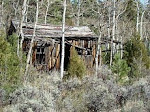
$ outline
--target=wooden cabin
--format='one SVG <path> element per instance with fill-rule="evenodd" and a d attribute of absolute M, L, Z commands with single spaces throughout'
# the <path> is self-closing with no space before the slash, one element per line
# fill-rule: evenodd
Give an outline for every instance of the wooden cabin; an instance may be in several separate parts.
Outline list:
<path fill-rule="evenodd" d="M 36 33 L 36 35 L 32 52 L 32 63 L 36 68 L 40 70 L 44 70 L 48 71 L 54 69 L 60 70 L 61 54 L 61 48 L 62 30 L 62 26 L 47 25 L 41 24 L 37 24 Z M 87 68 L 91 68 L 93 67 L 95 62 L 96 48 L 97 35 L 90 30 L 89 27 L 85 26 L 81 26 L 77 27 L 73 26 L 66 26 L 65 29 L 65 53 L 64 68 L 66 69 L 69 63 L 70 53 L 70 49 L 73 45 L 74 46 L 78 53 L 82 58 L 84 60 L 87 67 Z M 34 26 L 34 24 L 26 23 L 27 24 L 23 24 L 23 31 L 25 39 L 24 38 L 23 47 L 23 51 L 27 53 L 28 53 L 29 48 L 31 39 L 32 37 Z M 11 31 L 16 31 L 17 27 L 19 27 L 19 21 L 12 21 L 10 28 L 11 28 Z"/>
<path fill-rule="evenodd" d="M 44 70 L 49 71 L 53 69 L 59 70 L 60 69 L 61 55 L 61 48 L 62 30 L 62 26 L 58 26 L 41 24 L 37 24 L 36 33 L 36 35 L 32 52 L 32 64 L 39 70 Z M 77 50 L 78 54 L 84 61 L 88 69 L 93 67 L 95 63 L 96 49 L 96 45 L 98 40 L 98 36 L 93 32 L 91 31 L 89 27 L 85 26 L 77 26 L 79 27 L 73 26 L 66 26 L 65 29 L 65 54 L 64 65 L 64 69 L 66 69 L 69 63 L 70 55 L 70 48 L 73 46 Z M 23 26 L 23 33 L 25 38 L 23 44 L 23 50 L 27 55 L 29 48 L 31 39 L 33 34 L 34 24 L 28 23 L 24 23 Z M 19 26 L 19 21 L 12 21 L 11 24 L 10 28 L 11 30 L 9 32 L 16 31 L 16 30 Z M 110 43 L 111 43 L 111 40 L 110 39 L 102 38 L 101 44 Z"/>

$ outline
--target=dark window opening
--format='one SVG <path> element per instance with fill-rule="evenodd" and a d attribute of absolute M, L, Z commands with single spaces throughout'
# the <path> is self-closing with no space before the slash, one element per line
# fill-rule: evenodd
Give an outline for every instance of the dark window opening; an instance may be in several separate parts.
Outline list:
<path fill-rule="evenodd" d="M 90 49 L 82 50 L 84 49 L 76 48 L 76 50 L 78 53 L 78 55 L 92 55 L 92 50 Z"/>
<path fill-rule="evenodd" d="M 23 45 L 22 43 L 23 50 L 26 54 L 26 56 L 29 50 L 30 44 L 31 43 L 27 40 L 24 40 Z"/>
<path fill-rule="evenodd" d="M 36 56 L 36 64 L 45 64 L 45 57 L 44 46 L 43 48 L 41 47 L 37 47 L 36 51 L 37 49 Z"/>

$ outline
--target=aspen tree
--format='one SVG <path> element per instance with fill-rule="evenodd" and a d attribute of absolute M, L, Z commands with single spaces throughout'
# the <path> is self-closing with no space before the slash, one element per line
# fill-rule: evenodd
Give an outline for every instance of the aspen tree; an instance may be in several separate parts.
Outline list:
<path fill-rule="evenodd" d="M 139 4 L 137 0 L 134 2 L 136 2 L 137 8 L 137 14 L 136 27 L 136 31 L 139 32 Z"/>
<path fill-rule="evenodd" d="M 22 15 L 20 25 L 20 33 L 21 39 L 20 43 L 21 55 L 20 57 L 22 61 L 22 46 L 24 39 L 23 28 L 22 30 L 24 20 L 25 18 L 26 11 L 27 5 L 27 0 L 24 0 L 22 8 Z"/>
<path fill-rule="evenodd" d="M 116 0 L 113 0 L 113 9 L 114 7 L 113 14 L 113 25 L 112 34 L 111 45 L 111 49 L 110 62 L 110 67 L 112 65 L 113 55 L 115 51 L 114 52 L 115 46 L 115 44 L 113 44 L 113 40 L 115 40 L 115 30 L 116 26 L 115 21 L 116 23 L 116 16 L 115 18 L 116 14 Z"/>
<path fill-rule="evenodd" d="M 62 80 L 64 73 L 63 75 L 64 69 L 64 63 L 65 49 L 64 51 L 65 47 L 65 24 L 66 10 L 66 0 L 64 0 L 64 2 L 63 7 L 64 5 L 63 15 L 62 28 L 62 46 L 61 50 L 62 48 L 61 59 L 61 78 Z"/>
<path fill-rule="evenodd" d="M 50 0 L 47 0 L 47 4 L 46 9 L 45 19 L 44 23 L 47 24 L 47 17 L 50 4 Z"/>
<path fill-rule="evenodd" d="M 77 20 L 77 26 L 81 25 L 80 24 L 80 6 L 81 8 L 80 4 L 81 6 L 80 0 L 78 0 L 78 7 Z"/>
<path fill-rule="evenodd" d="M 141 21 L 140 24 L 141 22 L 140 27 L 140 39 L 143 39 L 143 20 L 145 11 L 143 11 L 142 14 L 141 19 Z"/>
<path fill-rule="evenodd" d="M 39 5 L 38 0 L 37 0 L 37 4 L 36 13 L 36 20 L 35 21 L 33 33 L 31 41 L 30 46 L 27 57 L 26 67 L 25 74 L 25 80 L 27 78 L 28 70 L 30 63 L 30 61 L 32 53 L 32 49 L 35 38 L 36 35 L 35 34 L 36 28 L 38 21 L 39 7 Z"/>

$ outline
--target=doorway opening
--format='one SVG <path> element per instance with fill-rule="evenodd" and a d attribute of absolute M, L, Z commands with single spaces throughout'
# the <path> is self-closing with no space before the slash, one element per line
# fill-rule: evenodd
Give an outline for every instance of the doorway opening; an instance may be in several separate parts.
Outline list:
<path fill-rule="evenodd" d="M 64 64 L 64 70 L 66 71 L 68 67 L 70 58 L 70 49 L 71 45 L 65 44 L 65 51 Z"/>

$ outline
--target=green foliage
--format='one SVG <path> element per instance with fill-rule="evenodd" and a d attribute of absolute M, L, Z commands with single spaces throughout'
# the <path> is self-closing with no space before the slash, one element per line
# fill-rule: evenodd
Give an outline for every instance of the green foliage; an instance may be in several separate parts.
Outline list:
<path fill-rule="evenodd" d="M 131 68 L 130 77 L 139 77 L 140 74 L 138 74 L 139 72 L 137 68 L 141 65 L 137 65 L 136 63 L 138 62 L 135 63 L 135 61 L 139 61 L 139 63 L 143 63 L 146 68 L 149 69 L 150 67 L 150 57 L 148 56 L 148 52 L 143 42 L 142 41 L 141 39 L 140 41 L 140 36 L 138 35 L 134 35 L 132 38 L 125 43 L 125 53 L 124 58 L 127 62 L 128 64 Z"/>
<path fill-rule="evenodd" d="M 8 37 L 7 41 L 8 41 L 10 45 L 12 50 L 15 52 L 16 52 L 18 43 L 16 42 L 18 42 L 18 38 L 16 34 L 12 34 L 12 35 Z"/>
<path fill-rule="evenodd" d="M 126 60 L 120 58 L 120 54 L 116 54 L 114 58 L 113 64 L 111 69 L 112 69 L 113 72 L 117 74 L 117 81 L 122 84 L 128 81 L 128 74 L 130 70 L 130 66 L 129 68 L 128 65 L 126 61 Z"/>
<path fill-rule="evenodd" d="M 13 35 L 8 38 L 11 38 L 8 43 L 5 39 L 5 37 L 6 37 L 4 33 L 2 33 L 4 34 L 0 36 L 0 49 L 1 47 L 0 52 L 0 83 L 1 87 L 0 88 L 5 90 L 7 94 L 8 94 L 15 90 L 20 83 L 20 77 L 21 79 L 19 72 L 20 68 L 19 70 L 19 60 L 16 53 L 16 43 L 15 39 L 16 37 L 17 36 Z"/>
<path fill-rule="evenodd" d="M 70 50 L 71 54 L 70 61 L 68 68 L 68 73 L 67 78 L 72 77 L 76 77 L 81 78 L 85 75 L 86 71 L 86 67 L 83 61 L 78 55 L 77 50 L 76 52 L 75 48 L 72 47 Z"/>
<path fill-rule="evenodd" d="M 134 21 L 132 22 L 136 22 L 136 14 L 137 16 L 136 4 L 134 0 L 128 0 L 127 3 L 127 7 L 125 13 L 125 17 L 129 20 Z"/>
<path fill-rule="evenodd" d="M 61 24 L 62 20 L 63 8 L 62 4 L 61 6 L 61 1 L 54 1 L 56 2 L 52 3 L 49 9 L 49 12 L 48 13 L 52 15 L 54 15 L 50 18 L 49 18 L 47 22 L 49 22 L 53 24 Z"/>
<path fill-rule="evenodd" d="M 102 52 L 102 57 L 103 63 L 109 65 L 110 63 L 110 52 Z"/>

